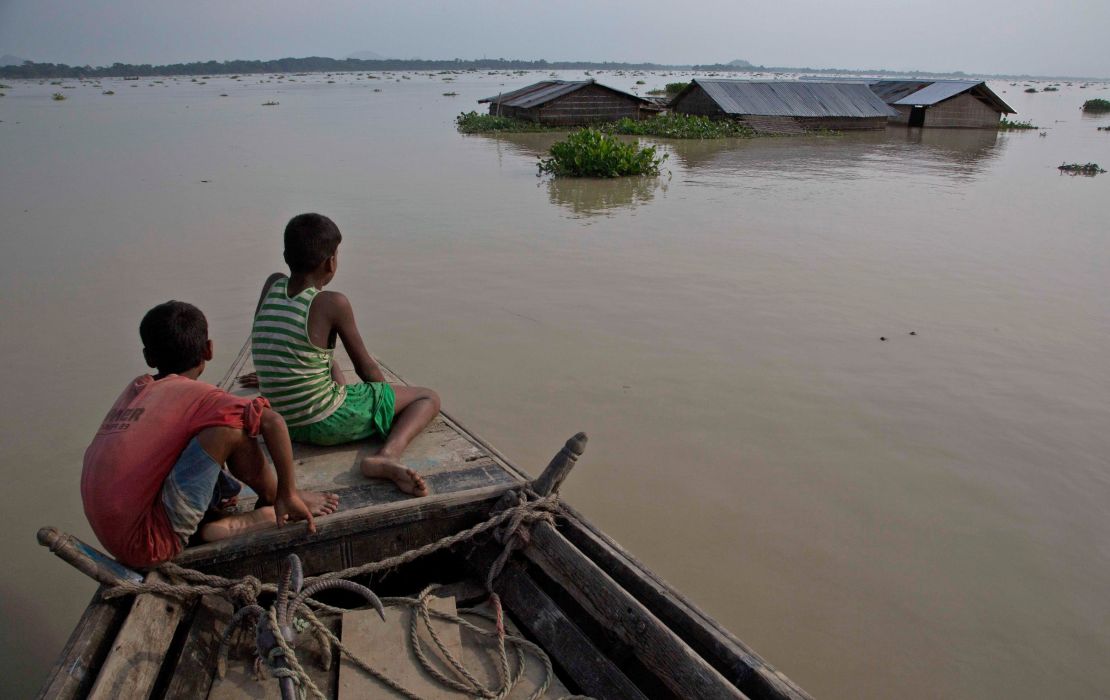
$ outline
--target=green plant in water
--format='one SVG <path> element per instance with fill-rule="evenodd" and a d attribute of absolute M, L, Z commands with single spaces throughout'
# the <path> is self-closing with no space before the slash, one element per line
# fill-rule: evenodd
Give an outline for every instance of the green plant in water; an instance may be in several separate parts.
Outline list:
<path fill-rule="evenodd" d="M 1036 93 L 1038 92 L 1036 88 L 1031 87 L 1026 89 L 1025 88 L 1024 92 L 1029 93 Z"/>
<path fill-rule="evenodd" d="M 62 101 L 66 99 L 67 99 L 64 94 L 58 92 L 54 92 L 52 96 L 52 99 L 56 101 Z"/>
<path fill-rule="evenodd" d="M 106 91 L 105 91 L 101 94 L 108 95 L 115 95 L 116 93 L 112 90 L 108 90 Z"/>
<path fill-rule="evenodd" d="M 658 175 L 660 166 L 667 156 L 658 156 L 654 146 L 640 147 L 638 141 L 625 142 L 596 129 L 587 128 L 571 133 L 565 141 L 558 142 L 551 147 L 549 158 L 540 160 L 538 164 L 539 171 L 557 176 L 586 177 L 617 177 L 635 175 Z"/>
<path fill-rule="evenodd" d="M 456 128 L 461 133 L 527 132 L 539 132 L 553 130 L 549 126 L 533 122 L 502 116 L 483 114 L 474 111 L 459 114 L 456 118 Z"/>
<path fill-rule="evenodd" d="M 750 137 L 755 136 L 754 130 L 738 122 L 727 120 L 713 120 L 705 116 L 676 113 L 664 113 L 642 120 L 627 118 L 599 126 L 600 129 L 608 133 L 682 139 L 713 139 L 731 137 Z"/>
<path fill-rule="evenodd" d="M 1107 172 L 1103 169 L 1097 164 L 1093 163 L 1080 164 L 1076 163 L 1058 165 L 1058 170 L 1071 174 L 1094 175 Z"/>
<path fill-rule="evenodd" d="M 1110 111 L 1110 100 L 1102 99 L 1096 99 L 1088 100 L 1083 104 L 1082 109 L 1084 112 L 1099 113 Z"/>
<path fill-rule="evenodd" d="M 683 91 L 691 83 L 687 82 L 673 82 L 671 83 L 667 83 L 665 87 L 665 93 L 670 96 L 674 96 Z"/>
<path fill-rule="evenodd" d="M 1041 128 L 1028 121 L 1023 121 L 1009 120 L 1004 117 L 1000 120 L 998 130 L 1033 130 Z"/>

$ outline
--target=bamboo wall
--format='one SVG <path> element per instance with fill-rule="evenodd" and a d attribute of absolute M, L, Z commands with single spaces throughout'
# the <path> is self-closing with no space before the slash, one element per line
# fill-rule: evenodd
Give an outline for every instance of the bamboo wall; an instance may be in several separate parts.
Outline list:
<path fill-rule="evenodd" d="M 533 108 L 525 108 L 501 106 L 499 113 L 496 103 L 490 104 L 490 114 L 494 114 L 552 125 L 565 126 L 585 125 L 591 123 L 616 121 L 622 118 L 640 119 L 650 115 L 638 100 L 620 95 L 595 85 L 589 85 L 573 92 Z"/>
<path fill-rule="evenodd" d="M 970 94 L 966 93 L 930 107 L 926 110 L 924 126 L 935 128 L 955 127 L 972 128 L 997 128 L 1002 114 Z"/>

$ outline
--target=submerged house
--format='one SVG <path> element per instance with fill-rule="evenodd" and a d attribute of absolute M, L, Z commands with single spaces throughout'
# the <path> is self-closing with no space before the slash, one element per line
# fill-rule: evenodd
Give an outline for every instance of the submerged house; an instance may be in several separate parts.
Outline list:
<path fill-rule="evenodd" d="M 770 133 L 797 133 L 818 129 L 852 130 L 885 128 L 888 119 L 898 114 L 863 83 L 722 80 L 695 78 L 686 88 L 671 100 L 670 107 L 674 112 L 740 120 L 758 131 Z"/>
<path fill-rule="evenodd" d="M 489 114 L 516 118 L 550 125 L 571 126 L 602 122 L 616 121 L 622 118 L 641 119 L 658 113 L 659 107 L 645 98 L 600 84 L 593 80 L 581 81 L 548 80 L 535 83 L 520 89 L 479 100 L 479 103 L 489 103 Z"/>
<path fill-rule="evenodd" d="M 871 90 L 897 112 L 890 122 L 916 127 L 932 127 L 997 128 L 1002 114 L 1015 114 L 1014 110 L 1010 107 L 982 81 L 966 80 L 879 80 L 870 83 Z"/>

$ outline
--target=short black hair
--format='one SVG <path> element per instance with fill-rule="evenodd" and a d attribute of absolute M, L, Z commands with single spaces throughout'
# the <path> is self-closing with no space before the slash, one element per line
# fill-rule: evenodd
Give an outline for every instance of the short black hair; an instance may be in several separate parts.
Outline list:
<path fill-rule="evenodd" d="M 336 224 L 328 217 L 314 213 L 305 213 L 293 217 L 288 223 L 284 232 L 284 258 L 292 273 L 307 273 L 314 270 L 336 252 L 342 236 Z"/>
<path fill-rule="evenodd" d="M 205 316 L 197 307 L 184 302 L 171 300 L 155 307 L 146 313 L 141 322 L 139 330 L 148 364 L 163 374 L 182 373 L 195 367 L 204 361 L 208 337 L 208 328 Z"/>

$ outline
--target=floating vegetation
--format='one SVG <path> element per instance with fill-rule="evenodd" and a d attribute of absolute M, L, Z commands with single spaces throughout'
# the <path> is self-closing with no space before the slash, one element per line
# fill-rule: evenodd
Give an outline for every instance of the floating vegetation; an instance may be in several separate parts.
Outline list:
<path fill-rule="evenodd" d="M 1059 91 L 1057 87 L 1050 86 L 1043 88 L 1043 92 L 1052 92 Z"/>
<path fill-rule="evenodd" d="M 1088 100 L 1083 104 L 1082 109 L 1084 112 L 1097 113 L 1101 113 L 1110 111 L 1110 100 L 1102 99 L 1096 99 Z"/>
<path fill-rule="evenodd" d="M 104 95 L 115 95 L 116 93 L 112 90 L 107 90 L 102 93 Z"/>
<path fill-rule="evenodd" d="M 624 142 L 613 136 L 591 128 L 587 128 L 571 133 L 565 141 L 555 143 L 550 150 L 550 158 L 539 160 L 538 165 L 540 173 L 549 173 L 556 176 L 585 177 L 617 177 L 637 175 L 658 175 L 660 166 L 668 155 L 658 156 L 654 146 L 640 147 L 638 141 Z"/>
<path fill-rule="evenodd" d="M 9 85 L 4 84 L 0 84 L 0 89 L 11 89 L 11 86 Z"/>
<path fill-rule="evenodd" d="M 456 118 L 456 128 L 461 133 L 527 132 L 533 132 L 552 131 L 552 127 L 534 122 L 507 117 L 479 113 L 475 111 L 460 113 Z"/>
<path fill-rule="evenodd" d="M 1105 131 L 1110 132 L 1110 126 L 1105 126 L 1101 127 L 1097 127 L 1095 128 L 1099 131 Z"/>
<path fill-rule="evenodd" d="M 746 125 L 730 120 L 713 120 L 704 116 L 675 113 L 666 113 L 642 120 L 635 120 L 628 118 L 599 126 L 599 129 L 609 133 L 679 139 L 714 139 L 732 137 L 752 137 L 756 135 L 755 131 Z"/>
<path fill-rule="evenodd" d="M 1036 93 L 1038 92 L 1036 88 L 1030 87 L 1031 88 L 1027 88 L 1023 91 L 1026 93 Z"/>
<path fill-rule="evenodd" d="M 456 92 L 446 92 L 441 94 L 444 96 L 453 97 L 453 96 L 457 96 L 459 94 Z"/>
<path fill-rule="evenodd" d="M 261 106 L 278 106 L 280 102 L 274 101 L 269 101 L 261 104 L 263 105 Z"/>
<path fill-rule="evenodd" d="M 57 92 L 56 92 L 52 94 L 52 99 L 56 101 L 62 101 L 67 99 L 65 95 L 61 93 Z"/>
<path fill-rule="evenodd" d="M 643 80 L 638 80 L 634 83 L 637 85 L 643 85 L 647 83 Z"/>
<path fill-rule="evenodd" d="M 226 93 L 220 93 L 219 96 L 222 97 L 228 97 L 228 94 Z"/>
<path fill-rule="evenodd" d="M 1031 123 L 1031 121 L 1025 121 L 1009 120 L 1002 116 L 998 126 L 999 130 L 1033 130 L 1041 128 Z"/>
<path fill-rule="evenodd" d="M 1058 165 L 1059 170 L 1066 173 L 1076 175 L 1094 175 L 1107 172 L 1103 169 L 1097 164 L 1093 163 L 1080 164 L 1076 163 Z"/>
<path fill-rule="evenodd" d="M 667 83 L 664 89 L 666 94 L 670 96 L 674 96 L 683 91 L 691 83 L 687 82 L 673 82 L 671 83 Z"/>

